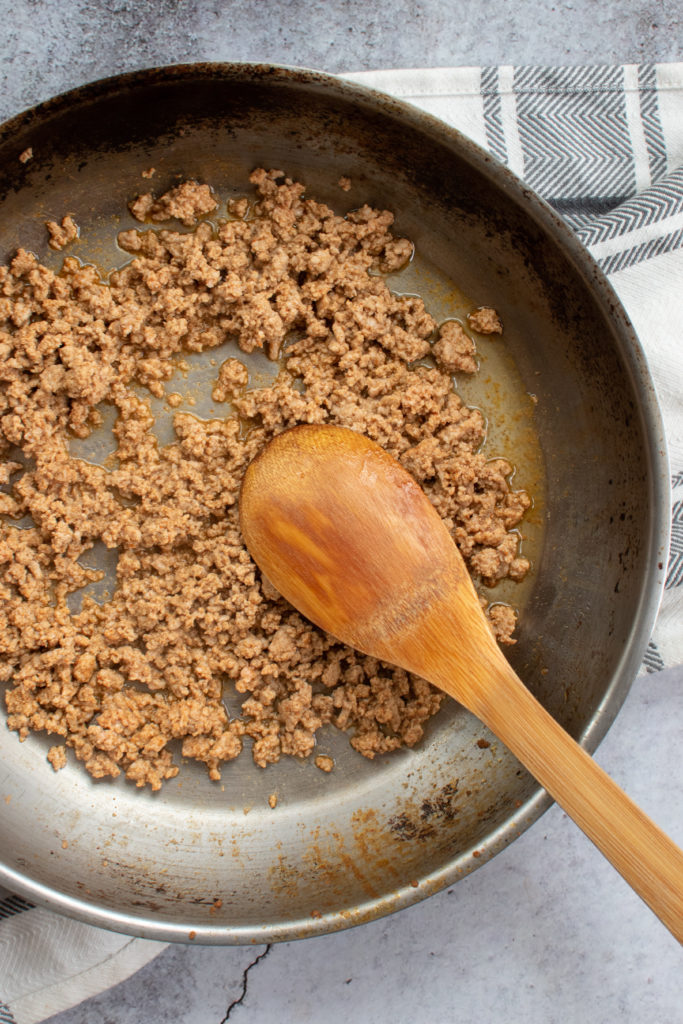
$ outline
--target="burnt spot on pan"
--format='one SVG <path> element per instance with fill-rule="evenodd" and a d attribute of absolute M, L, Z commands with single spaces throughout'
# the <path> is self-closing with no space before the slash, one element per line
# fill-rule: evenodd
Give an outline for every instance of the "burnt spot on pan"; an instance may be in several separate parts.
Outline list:
<path fill-rule="evenodd" d="M 404 811 L 389 819 L 389 829 L 398 841 L 425 841 L 437 833 L 439 826 L 444 823 L 453 821 L 460 811 L 456 801 L 460 781 L 456 779 L 443 787 L 432 797 L 421 802 L 420 806 L 413 812 Z"/>

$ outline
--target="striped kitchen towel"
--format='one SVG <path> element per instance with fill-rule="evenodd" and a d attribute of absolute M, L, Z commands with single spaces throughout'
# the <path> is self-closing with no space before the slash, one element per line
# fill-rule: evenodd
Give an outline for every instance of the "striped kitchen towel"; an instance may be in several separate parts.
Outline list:
<path fill-rule="evenodd" d="M 492 67 L 361 72 L 347 77 L 417 105 L 455 127 L 497 157 L 555 208 L 576 232 L 610 280 L 628 312 L 645 351 L 661 404 L 671 463 L 673 498 L 671 547 L 664 599 L 643 668 L 651 673 L 683 662 L 683 345 L 680 338 L 683 330 L 683 63 L 581 67 Z"/>
<path fill-rule="evenodd" d="M 347 77 L 412 103 L 441 118 L 490 151 L 551 204 L 567 220 L 607 274 L 630 315 L 645 350 L 661 403 L 672 464 L 673 530 L 664 601 L 643 667 L 650 672 L 683 662 L 683 346 L 678 338 L 683 322 L 683 64 L 588 67 L 525 67 L 451 68 L 366 72 Z M 59 917 L 0 889 L 0 1024 L 35 1024 L 123 980 L 155 956 L 165 944 L 125 937 Z"/>
<path fill-rule="evenodd" d="M 140 969 L 166 947 L 167 943 L 133 938 L 72 920 L 32 904 L 0 887 L 0 1024 L 34 1024 L 75 1005 L 117 984 Z"/>

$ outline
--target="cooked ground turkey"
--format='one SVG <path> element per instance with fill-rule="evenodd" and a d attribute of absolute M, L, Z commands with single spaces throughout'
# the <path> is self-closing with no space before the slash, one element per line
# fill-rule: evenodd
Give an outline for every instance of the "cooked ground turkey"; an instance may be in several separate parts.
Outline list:
<path fill-rule="evenodd" d="M 46 226 L 49 237 L 49 246 L 53 249 L 58 251 L 64 248 L 78 237 L 79 231 L 78 226 L 69 214 L 62 219 L 61 223 L 54 221 L 47 221 Z"/>
<path fill-rule="evenodd" d="M 151 193 L 138 196 L 129 206 L 130 212 L 139 221 L 163 222 L 175 218 L 186 226 L 193 226 L 201 216 L 214 211 L 218 205 L 208 185 L 187 181 L 170 190 L 156 200 Z"/>
<path fill-rule="evenodd" d="M 502 324 L 495 309 L 488 307 L 481 307 L 469 313 L 467 319 L 471 329 L 480 334 L 501 334 L 503 330 Z"/>
<path fill-rule="evenodd" d="M 307 756 L 314 750 L 316 730 L 328 722 L 350 732 L 352 745 L 368 758 L 419 741 L 443 697 L 425 681 L 341 645 L 305 621 L 260 577 L 240 538 L 236 501 L 243 471 L 270 436 L 299 422 L 333 422 L 364 432 L 399 458 L 425 489 L 448 526 L 475 576 L 490 584 L 508 575 L 518 580 L 529 570 L 514 531 L 529 504 L 528 496 L 509 487 L 510 463 L 478 454 L 485 433 L 482 413 L 465 407 L 453 389 L 452 371 L 474 371 L 474 348 L 462 326 L 449 321 L 440 332 L 419 298 L 391 294 L 381 275 L 400 268 L 412 255 L 412 244 L 391 234 L 392 214 L 364 206 L 342 218 L 279 172 L 258 169 L 251 177 L 256 197 L 230 202 L 230 221 L 196 222 L 218 206 L 209 186 L 187 181 L 159 198 L 140 196 L 130 206 L 136 217 L 155 221 L 174 216 L 194 230 L 129 230 L 118 237 L 132 260 L 105 282 L 94 268 L 67 257 L 57 275 L 22 249 L 0 273 L 0 451 L 3 457 L 0 500 L 0 680 L 7 682 L 8 725 L 23 738 L 36 729 L 62 738 L 47 756 L 56 770 L 65 764 L 64 743 L 95 777 L 120 775 L 155 789 L 179 771 L 168 744 L 178 739 L 183 756 L 203 762 L 213 780 L 250 738 L 255 762 L 262 767 L 286 755 Z M 159 447 L 149 406 L 130 386 L 135 382 L 163 397 L 178 353 L 214 349 L 227 342 L 283 359 L 274 385 L 247 391 L 248 369 L 233 355 L 219 368 L 213 399 L 233 402 L 224 418 L 205 421 L 177 411 L 174 443 Z M 86 596 L 78 613 L 70 612 L 66 596 L 102 576 L 79 561 L 98 541 L 118 552 L 117 583 L 112 598 L 101 605 Z M 85 438 L 100 424 L 99 404 L 114 404 L 117 449 L 110 469 L 71 456 L 69 437 Z M 496 604 L 489 617 L 500 642 L 511 642 L 515 614 Z M 240 717 L 230 719 L 222 702 L 226 687 L 244 696 Z"/>

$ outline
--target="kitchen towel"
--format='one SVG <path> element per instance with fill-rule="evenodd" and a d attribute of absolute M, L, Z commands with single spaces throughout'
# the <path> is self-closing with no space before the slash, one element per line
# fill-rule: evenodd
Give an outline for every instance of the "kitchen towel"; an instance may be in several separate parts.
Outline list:
<path fill-rule="evenodd" d="M 579 67 L 471 67 L 365 72 L 346 76 L 421 107 L 453 126 L 492 153 L 549 202 L 572 227 L 610 279 L 633 322 L 647 356 L 662 408 L 672 470 L 672 539 L 662 606 L 642 669 L 651 673 L 683 662 L 683 345 L 679 339 L 683 323 L 683 63 Z M 35 1024 L 120 982 L 155 957 L 166 944 L 122 936 L 58 916 L 0 888 L 0 1024 Z"/>

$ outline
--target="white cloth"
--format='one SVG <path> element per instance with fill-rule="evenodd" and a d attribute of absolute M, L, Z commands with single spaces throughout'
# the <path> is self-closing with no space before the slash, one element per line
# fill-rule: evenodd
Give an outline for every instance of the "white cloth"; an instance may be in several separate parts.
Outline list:
<path fill-rule="evenodd" d="M 0 1024 L 33 1024 L 81 1002 L 111 987 L 140 969 L 166 947 L 167 943 L 132 938 L 84 924 L 29 904 L 0 888 Z"/>
<path fill-rule="evenodd" d="M 671 460 L 673 494 L 672 539 L 665 597 L 643 668 L 651 672 L 683 662 L 683 347 L 679 338 L 683 321 L 683 64 L 556 68 L 528 67 L 455 68 L 368 72 L 347 77 L 418 105 L 452 125 L 497 156 L 564 215 L 608 275 L 630 315 L 646 353 L 662 407 Z M 165 948 L 165 944 L 117 935 L 55 915 L 0 890 L 0 1024 L 34 1024 L 122 981 Z"/>

